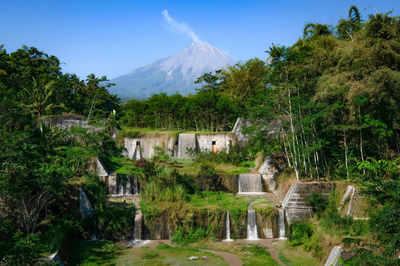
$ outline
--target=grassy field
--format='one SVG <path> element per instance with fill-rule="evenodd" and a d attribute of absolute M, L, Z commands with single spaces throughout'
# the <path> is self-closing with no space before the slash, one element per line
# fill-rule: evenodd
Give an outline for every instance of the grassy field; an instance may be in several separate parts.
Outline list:
<path fill-rule="evenodd" d="M 280 241 L 273 244 L 274 248 L 278 250 L 279 252 L 279 257 L 281 261 L 285 264 L 289 266 L 314 266 L 321 265 L 321 263 L 316 260 L 310 253 L 304 251 L 302 247 L 290 247 L 286 245 L 286 242 Z"/>
<path fill-rule="evenodd" d="M 237 196 L 231 193 L 215 192 L 201 192 L 201 193 L 190 195 L 190 200 L 188 204 L 192 205 L 193 207 L 211 209 L 215 208 L 222 207 L 228 210 L 239 209 L 246 210 L 250 201 L 247 197 Z"/>
<path fill-rule="evenodd" d="M 182 174 L 194 175 L 198 175 L 200 171 L 200 164 L 198 163 L 193 162 L 193 160 L 189 159 L 185 159 L 171 158 L 168 162 L 164 162 L 165 166 L 167 166 L 177 170 Z M 249 167 L 241 165 L 240 166 L 236 166 L 232 164 L 223 163 L 221 164 L 214 163 L 213 166 L 215 167 L 216 173 L 238 174 L 242 174 L 251 172 L 251 169 Z"/>
<path fill-rule="evenodd" d="M 103 240 L 99 240 L 95 241 L 80 241 L 75 247 L 72 259 L 70 263 L 72 265 L 229 265 L 221 258 L 211 253 L 201 251 L 195 248 L 172 247 L 168 245 L 162 244 L 155 247 L 140 247 L 128 248 L 119 246 L 111 242 Z M 192 256 L 200 257 L 198 260 L 188 260 Z"/>
<path fill-rule="evenodd" d="M 194 248 L 213 250 L 227 252 L 234 254 L 243 261 L 244 265 L 254 266 L 273 265 L 280 265 L 273 259 L 272 259 L 269 253 L 265 248 L 258 244 L 238 244 L 226 242 L 216 242 L 208 240 L 209 241 L 203 241 L 189 244 L 190 247 L 196 247 Z"/>
<path fill-rule="evenodd" d="M 134 168 L 134 162 L 133 160 L 128 158 L 124 158 L 112 157 L 106 166 L 108 170 L 112 170 L 116 172 L 118 174 L 131 174 Z"/>
<path fill-rule="evenodd" d="M 249 203 L 249 199 L 245 197 L 240 196 L 236 196 L 231 193 L 215 192 L 209 191 L 211 192 L 202 192 L 191 195 L 189 195 L 189 200 L 186 202 L 153 202 L 149 203 L 144 201 L 140 201 L 140 205 L 143 212 L 146 213 L 150 209 L 157 209 L 172 208 L 179 207 L 179 209 L 204 209 L 213 210 L 219 208 L 223 208 L 231 211 L 235 210 L 239 210 L 246 211 Z"/>

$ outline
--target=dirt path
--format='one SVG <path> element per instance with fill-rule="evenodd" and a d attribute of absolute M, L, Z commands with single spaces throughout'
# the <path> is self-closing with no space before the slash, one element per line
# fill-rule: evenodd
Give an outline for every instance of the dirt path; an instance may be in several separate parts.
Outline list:
<path fill-rule="evenodd" d="M 203 251 L 212 253 L 221 257 L 231 266 L 242 266 L 243 264 L 239 257 L 234 254 L 226 252 L 211 250 L 200 250 Z"/>
<path fill-rule="evenodd" d="M 258 242 L 267 249 L 270 253 L 271 257 L 275 260 L 281 265 L 286 265 L 282 263 L 279 258 L 279 252 L 274 248 L 272 244 L 277 241 L 281 241 L 280 240 L 270 239 L 263 239 Z"/>
<path fill-rule="evenodd" d="M 266 198 L 274 204 L 280 206 L 281 204 L 279 200 L 275 194 L 271 192 L 267 192 L 263 195 L 262 196 Z"/>
<path fill-rule="evenodd" d="M 237 245 L 238 244 L 248 244 L 252 243 L 261 245 L 262 246 L 268 250 L 272 258 L 276 261 L 281 265 L 286 265 L 282 263 L 279 258 L 279 252 L 272 246 L 272 242 L 273 243 L 281 240 L 275 239 L 260 239 L 256 241 L 250 241 L 243 239 L 240 239 L 236 240 Z"/>

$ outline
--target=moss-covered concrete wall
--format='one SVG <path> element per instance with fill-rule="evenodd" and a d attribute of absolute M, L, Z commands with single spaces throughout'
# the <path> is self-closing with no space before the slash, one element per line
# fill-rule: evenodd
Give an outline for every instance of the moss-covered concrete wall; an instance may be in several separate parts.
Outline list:
<path fill-rule="evenodd" d="M 233 145 L 237 143 L 237 136 L 233 133 L 198 133 L 196 134 L 197 144 L 197 148 L 202 152 L 211 151 L 217 151 L 228 150 L 229 148 L 230 143 Z M 214 146 L 214 150 L 213 149 L 213 143 L 215 143 Z"/>
<path fill-rule="evenodd" d="M 167 132 L 151 132 L 147 133 L 140 133 L 138 137 L 134 138 L 124 138 L 123 142 L 126 150 L 126 157 L 133 159 L 134 157 L 138 142 L 140 145 L 141 156 L 146 159 L 150 158 L 154 156 L 156 152 L 156 147 L 159 147 L 166 154 L 170 156 L 174 156 L 174 147 L 177 142 L 178 138 L 176 134 L 171 133 Z"/>
<path fill-rule="evenodd" d="M 278 209 L 274 208 L 268 208 L 262 211 L 256 211 L 257 225 L 259 232 L 259 237 L 262 238 L 277 238 L 279 237 L 278 226 Z"/>
<path fill-rule="evenodd" d="M 327 199 L 329 196 L 331 191 L 334 187 L 334 183 L 320 182 L 295 182 L 297 183 L 292 183 L 290 188 L 287 193 L 281 205 L 285 208 L 286 217 L 289 224 L 293 222 L 303 221 L 304 220 L 312 217 L 312 208 L 308 205 L 307 201 L 312 195 L 312 193 L 317 193 L 321 195 Z"/>
<path fill-rule="evenodd" d="M 187 208 L 174 206 L 172 207 L 155 210 L 148 210 L 144 212 L 143 229 L 143 237 L 146 239 L 170 239 L 178 229 L 179 226 L 183 227 L 185 232 L 189 232 L 192 227 L 194 231 L 201 228 L 221 240 L 226 238 L 225 225 L 227 209 L 221 208 L 210 209 L 204 208 Z M 247 221 L 246 211 L 236 210 L 230 210 L 231 239 L 244 238 L 246 237 Z"/>

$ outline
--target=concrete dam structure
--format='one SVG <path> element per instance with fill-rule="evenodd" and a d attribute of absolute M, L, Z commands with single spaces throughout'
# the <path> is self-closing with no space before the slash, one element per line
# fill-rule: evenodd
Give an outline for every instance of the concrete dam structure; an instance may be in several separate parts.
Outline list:
<path fill-rule="evenodd" d="M 234 145 L 238 143 L 238 139 L 236 133 L 181 133 L 177 135 L 169 132 L 152 132 L 148 133 L 144 133 L 135 138 L 124 138 L 123 143 L 126 150 L 123 155 L 126 157 L 137 160 L 141 158 L 149 159 L 156 155 L 157 150 L 161 151 L 171 157 L 182 158 L 189 158 L 193 155 L 190 153 L 198 151 L 203 152 L 217 152 L 225 150 L 229 150 L 230 145 Z"/>
<path fill-rule="evenodd" d="M 321 195 L 325 198 L 328 199 L 331 191 L 333 187 L 333 183 L 326 183 L 312 182 L 302 183 L 292 183 L 282 203 L 283 208 L 285 209 L 285 213 L 288 223 L 304 221 L 305 220 L 312 217 L 312 207 L 308 205 L 307 200 L 311 197 L 313 192 Z"/>
<path fill-rule="evenodd" d="M 255 195 L 264 193 L 262 179 L 260 174 L 240 174 L 238 178 L 239 178 L 238 185 L 238 193 L 241 194 L 248 194 L 252 195 L 253 194 Z"/>

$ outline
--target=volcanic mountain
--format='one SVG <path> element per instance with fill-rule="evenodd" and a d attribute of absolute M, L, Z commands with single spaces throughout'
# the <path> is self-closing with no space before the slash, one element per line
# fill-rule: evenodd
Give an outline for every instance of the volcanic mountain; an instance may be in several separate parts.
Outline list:
<path fill-rule="evenodd" d="M 110 88 L 110 93 L 117 94 L 120 98 L 125 99 L 135 98 L 140 99 L 146 98 L 156 93 L 164 92 L 170 95 L 177 92 L 183 95 L 187 95 L 195 92 L 196 84 L 194 83 L 198 77 L 208 72 L 223 68 L 234 63 L 234 62 L 227 54 L 205 42 L 194 42 L 188 47 L 169 57 L 158 60 L 149 65 L 135 69 L 129 73 L 110 80 L 117 85 Z"/>

